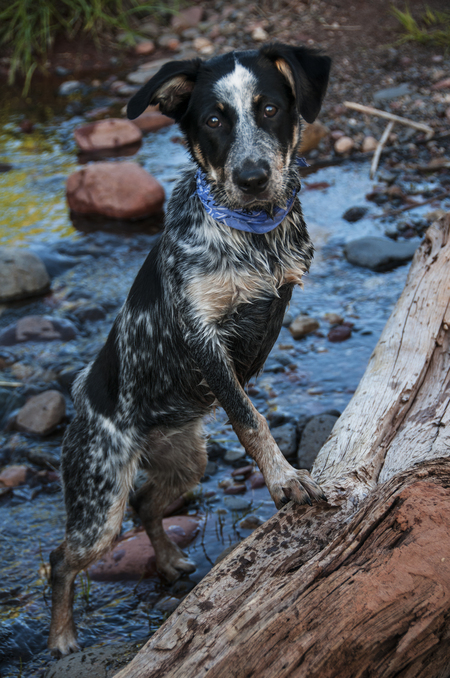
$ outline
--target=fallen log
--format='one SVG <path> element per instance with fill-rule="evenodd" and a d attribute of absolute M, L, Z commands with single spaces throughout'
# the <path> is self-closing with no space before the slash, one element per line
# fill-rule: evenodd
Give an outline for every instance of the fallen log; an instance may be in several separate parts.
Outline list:
<path fill-rule="evenodd" d="M 450 214 L 431 226 L 415 256 L 403 292 L 379 340 L 360 385 L 317 458 L 312 472 L 326 490 L 330 503 L 301 507 L 288 504 L 242 543 L 204 578 L 117 678 L 232 678 L 320 678 L 375 677 L 436 678 L 450 675 L 450 387 Z"/>

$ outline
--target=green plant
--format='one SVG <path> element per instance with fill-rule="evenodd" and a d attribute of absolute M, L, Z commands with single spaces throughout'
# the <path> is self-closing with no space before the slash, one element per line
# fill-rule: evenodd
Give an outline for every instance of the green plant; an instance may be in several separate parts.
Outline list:
<path fill-rule="evenodd" d="M 443 47 L 447 49 L 450 48 L 450 12 L 442 12 L 433 10 L 427 6 L 426 11 L 416 20 L 412 15 L 408 6 L 406 4 L 404 12 L 396 7 L 392 6 L 392 13 L 402 25 L 405 30 L 405 34 L 399 39 L 400 43 L 411 41 Z"/>
<path fill-rule="evenodd" d="M 131 36 L 136 35 L 135 17 L 139 15 L 144 16 L 162 8 L 162 3 L 143 4 L 138 0 L 0 0 L 0 43 L 11 49 L 11 62 L 8 82 L 13 83 L 18 72 L 25 76 L 24 92 L 27 92 L 33 74 L 37 67 L 45 68 L 46 59 L 57 35 L 62 33 L 70 39 L 81 33 L 86 33 L 99 44 L 103 37 L 122 30 Z M 166 7 L 164 11 L 174 11 Z"/>

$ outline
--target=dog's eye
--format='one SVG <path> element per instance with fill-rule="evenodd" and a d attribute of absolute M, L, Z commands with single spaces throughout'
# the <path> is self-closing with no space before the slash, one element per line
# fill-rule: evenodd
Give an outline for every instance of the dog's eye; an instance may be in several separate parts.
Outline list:
<path fill-rule="evenodd" d="M 214 128 L 221 126 L 221 124 L 219 118 L 216 116 L 211 116 L 207 121 L 206 123 L 209 127 Z"/>
<path fill-rule="evenodd" d="M 278 110 L 274 105 L 266 105 L 264 109 L 264 116 L 269 118 L 274 117 Z"/>

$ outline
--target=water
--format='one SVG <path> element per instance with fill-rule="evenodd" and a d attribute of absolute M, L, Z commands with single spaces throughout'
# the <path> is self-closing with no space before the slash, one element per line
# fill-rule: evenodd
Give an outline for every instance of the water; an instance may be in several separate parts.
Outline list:
<path fill-rule="evenodd" d="M 5 387 L 18 408 L 33 392 L 51 388 L 62 369 L 85 365 L 99 350 L 134 277 L 154 240 L 150 236 L 82 235 L 75 230 L 68 216 L 64 191 L 66 177 L 79 167 L 71 130 L 85 119 L 53 112 L 40 116 L 35 132 L 28 136 L 17 132 L 18 117 L 10 113 L 0 136 L 0 162 L 11 163 L 15 169 L 0 175 L 0 245 L 29 246 L 77 256 L 81 262 L 52 281 L 52 296 L 0 308 L 0 328 L 28 313 L 46 313 L 70 317 L 83 295 L 106 308 L 106 319 L 84 324 L 76 340 L 71 342 L 31 343 L 10 347 L 17 363 L 1 374 L 2 381 L 24 383 L 20 388 Z M 253 402 L 264 415 L 282 412 L 289 416 L 312 415 L 333 409 L 342 412 L 356 388 L 383 327 L 405 283 L 408 266 L 382 275 L 349 265 L 343 255 L 343 244 L 356 237 L 384 234 L 378 220 L 370 218 L 381 209 L 365 201 L 364 195 L 372 190 L 367 164 L 326 168 L 307 178 L 305 183 L 326 182 L 329 188 L 302 191 L 303 210 L 316 248 L 315 260 L 302 290 L 296 288 L 289 311 L 293 317 L 302 312 L 321 320 L 320 331 L 296 342 L 284 326 L 269 361 L 288 365 L 281 371 L 266 371 L 252 384 Z M 168 615 L 156 605 L 167 596 L 182 599 L 207 572 L 223 549 L 251 533 L 239 525 L 246 512 L 265 520 L 276 511 L 266 488 L 245 491 L 248 511 L 229 511 L 218 483 L 229 477 L 234 467 L 250 463 L 245 457 L 234 466 L 226 463 L 221 456 L 209 470 L 209 475 L 191 496 L 186 511 L 201 518 L 201 535 L 186 549 L 197 565 L 196 573 L 168 587 L 157 578 L 134 582 L 90 582 L 79 579 L 74 609 L 83 646 L 148 637 Z M 30 678 L 41 676 L 51 659 L 45 648 L 50 617 L 49 592 L 45 574 L 49 554 L 63 539 L 64 519 L 62 497 L 56 482 L 41 490 L 24 485 L 0 503 L 0 652 L 3 656 L 0 670 L 3 678 L 22 675 Z M 168 197 L 187 156 L 175 126 L 147 136 L 134 159 L 161 180 Z M 62 430 L 43 440 L 7 431 L 0 434 L 0 453 L 8 449 L 14 462 L 31 453 L 45 453 L 58 460 Z M 209 435 L 227 449 L 242 449 L 222 410 L 204 422 Z M 351 339 L 337 345 L 326 339 L 329 327 L 323 316 L 331 311 L 354 323 Z M 341 218 L 347 207 L 366 204 L 371 209 L 364 219 L 351 225 Z M 124 532 L 134 526 L 132 511 L 126 512 Z M 68 403 L 69 418 L 74 413 Z"/>

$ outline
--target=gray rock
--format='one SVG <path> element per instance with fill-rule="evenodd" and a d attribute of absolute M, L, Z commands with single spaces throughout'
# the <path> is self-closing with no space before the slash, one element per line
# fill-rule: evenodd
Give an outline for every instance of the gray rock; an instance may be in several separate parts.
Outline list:
<path fill-rule="evenodd" d="M 224 457 L 224 460 L 229 463 L 233 463 L 241 461 L 245 456 L 245 450 L 237 448 L 235 449 L 231 449 L 227 451 Z"/>
<path fill-rule="evenodd" d="M 74 326 L 70 321 L 60 318 L 53 318 L 49 316 L 36 316 L 32 315 L 23 317 L 15 323 L 9 325 L 0 332 L 0 346 L 9 346 L 28 341 L 49 341 L 58 340 L 67 341 L 75 338 L 76 334 L 76 330 Z"/>
<path fill-rule="evenodd" d="M 305 427 L 303 431 L 298 451 L 298 463 L 301 468 L 305 468 L 309 470 L 312 466 L 318 453 L 331 433 L 332 429 L 338 418 L 339 417 L 329 414 L 320 414 L 312 417 Z"/>
<path fill-rule="evenodd" d="M 251 501 L 241 497 L 230 495 L 225 496 L 223 501 L 226 508 L 232 511 L 243 511 L 249 509 L 251 505 Z"/>
<path fill-rule="evenodd" d="M 135 85 L 142 85 L 146 83 L 149 79 L 155 75 L 164 64 L 172 60 L 173 59 L 160 59 L 148 63 L 141 66 L 138 70 L 127 75 L 127 81 Z"/>
<path fill-rule="evenodd" d="M 415 89 L 408 83 L 403 83 L 397 86 L 380 90 L 374 93 L 373 97 L 373 101 L 376 103 L 383 101 L 389 101 L 400 97 L 409 94 L 414 93 Z"/>
<path fill-rule="evenodd" d="M 292 423 L 286 423 L 273 429 L 272 430 L 272 434 L 283 455 L 288 459 L 294 457 L 295 457 L 297 449 L 297 435 L 296 426 Z"/>
<path fill-rule="evenodd" d="M 106 646 L 89 648 L 62 658 L 55 662 L 46 672 L 44 678 L 111 678 L 122 668 L 132 660 L 144 643 L 140 642 L 114 644 Z"/>
<path fill-rule="evenodd" d="M 103 307 L 92 303 L 93 304 L 89 304 L 83 305 L 74 310 L 73 314 L 79 321 L 83 323 L 89 321 L 95 321 L 103 319 L 106 317 L 106 313 Z"/>
<path fill-rule="evenodd" d="M 416 250 L 421 242 L 416 239 L 395 242 L 389 239 L 368 236 L 363 238 L 347 243 L 344 250 L 347 260 L 352 264 L 367 268 L 379 272 L 388 271 L 406 263 L 412 259 Z"/>
<path fill-rule="evenodd" d="M 61 84 L 58 90 L 58 94 L 61 96 L 68 96 L 77 92 L 81 91 L 85 87 L 83 83 L 79 81 L 74 80 L 70 80 L 65 82 Z"/>
<path fill-rule="evenodd" d="M 51 390 L 30 398 L 20 410 L 16 418 L 16 426 L 19 430 L 43 436 L 48 435 L 64 420 L 66 412 L 66 406 L 64 397 L 59 391 Z"/>
<path fill-rule="evenodd" d="M 210 439 L 207 444 L 207 450 L 208 458 L 212 460 L 217 459 L 223 457 L 227 450 L 226 446 L 222 443 L 216 440 Z"/>
<path fill-rule="evenodd" d="M 260 526 L 264 522 L 258 515 L 254 514 L 249 514 L 241 521 L 240 521 L 239 525 L 241 529 L 249 530 L 253 530 Z"/>
<path fill-rule="evenodd" d="M 45 293 L 50 288 L 50 279 L 46 269 L 40 258 L 35 254 L 23 248 L 0 247 L 0 302 L 18 300 Z"/>
<path fill-rule="evenodd" d="M 359 220 L 364 217 L 368 210 L 368 207 L 362 206 L 356 206 L 348 209 L 346 211 L 342 216 L 342 218 L 351 223 L 355 222 Z"/>
<path fill-rule="evenodd" d="M 302 338 L 308 334 L 313 332 L 320 328 L 320 323 L 314 318 L 304 315 L 299 315 L 293 322 L 289 327 L 289 329 L 294 339 L 298 339 Z"/>

